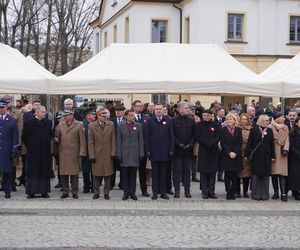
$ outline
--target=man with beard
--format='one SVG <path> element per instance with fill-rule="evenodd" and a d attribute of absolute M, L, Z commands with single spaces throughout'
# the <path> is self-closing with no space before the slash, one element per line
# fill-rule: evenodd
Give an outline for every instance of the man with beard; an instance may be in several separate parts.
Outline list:
<path fill-rule="evenodd" d="M 44 198 L 49 198 L 50 186 L 50 179 L 52 175 L 51 164 L 51 151 L 52 129 L 52 125 L 51 121 L 46 118 L 46 109 L 44 106 L 36 107 L 35 116 L 31 119 L 25 122 L 22 135 L 22 140 L 27 148 L 27 161 L 28 163 L 27 174 L 26 193 L 28 194 L 27 198 L 34 198 L 36 194 L 40 194 Z"/>

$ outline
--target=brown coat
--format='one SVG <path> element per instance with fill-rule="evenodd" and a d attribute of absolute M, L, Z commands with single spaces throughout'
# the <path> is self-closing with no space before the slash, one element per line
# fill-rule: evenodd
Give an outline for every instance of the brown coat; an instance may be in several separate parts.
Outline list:
<path fill-rule="evenodd" d="M 78 175 L 80 171 L 80 157 L 86 155 L 85 148 L 86 150 L 85 144 L 85 140 L 82 123 L 74 119 L 69 128 L 65 121 L 61 122 L 57 125 L 55 135 L 56 133 L 56 139 L 58 143 L 59 147 L 59 158 L 60 168 L 59 175 Z"/>
<path fill-rule="evenodd" d="M 272 164 L 272 170 L 271 174 L 274 175 L 278 175 L 287 176 L 288 174 L 288 158 L 281 155 L 281 147 L 282 145 L 284 150 L 289 151 L 289 130 L 287 126 L 283 124 L 278 124 L 273 121 L 268 127 L 272 129 L 273 131 L 274 138 L 275 156 L 275 160 Z"/>
<path fill-rule="evenodd" d="M 242 178 L 247 178 L 251 177 L 251 165 L 249 161 L 245 161 L 243 158 L 243 170 L 239 173 L 239 177 Z M 241 127 L 242 131 L 243 142 L 242 147 L 242 154 L 244 158 L 244 154 L 246 147 L 247 143 L 250 132 L 251 127 L 250 126 L 248 127 Z"/>
<path fill-rule="evenodd" d="M 116 155 L 116 149 L 115 130 L 114 125 L 111 121 L 107 121 L 103 129 L 97 120 L 89 125 L 88 140 L 88 148 L 89 158 L 97 160 L 92 165 L 92 174 L 95 176 L 109 176 L 113 174 L 113 163 L 111 157 Z"/>

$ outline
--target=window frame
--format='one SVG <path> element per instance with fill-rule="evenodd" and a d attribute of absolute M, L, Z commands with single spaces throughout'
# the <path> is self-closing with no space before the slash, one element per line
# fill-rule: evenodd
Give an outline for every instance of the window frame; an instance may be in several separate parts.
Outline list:
<path fill-rule="evenodd" d="M 167 43 L 169 42 L 170 30 L 170 20 L 165 18 L 151 18 L 150 29 L 150 42 L 153 43 Z M 165 41 L 161 42 L 153 42 L 153 22 L 155 22 L 156 21 L 161 22 L 165 22 L 166 24 L 166 30 Z M 161 38 L 160 36 L 159 38 Z"/>

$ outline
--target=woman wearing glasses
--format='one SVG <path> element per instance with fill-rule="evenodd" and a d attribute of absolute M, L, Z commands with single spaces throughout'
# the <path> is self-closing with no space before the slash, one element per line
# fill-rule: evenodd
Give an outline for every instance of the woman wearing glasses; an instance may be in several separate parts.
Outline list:
<path fill-rule="evenodd" d="M 269 177 L 271 174 L 271 162 L 276 160 L 275 159 L 274 142 L 272 129 L 268 127 L 270 120 L 269 116 L 265 115 L 260 115 L 257 121 L 257 126 L 254 126 L 250 131 L 249 137 L 244 156 L 246 160 L 250 160 L 251 164 L 252 174 L 252 191 L 251 195 L 252 199 L 257 200 L 269 200 Z"/>

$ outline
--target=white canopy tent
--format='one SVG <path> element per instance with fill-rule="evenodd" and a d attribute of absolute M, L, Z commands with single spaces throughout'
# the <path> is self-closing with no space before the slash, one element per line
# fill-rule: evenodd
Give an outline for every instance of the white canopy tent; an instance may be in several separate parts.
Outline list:
<path fill-rule="evenodd" d="M 299 53 L 291 59 L 279 59 L 265 71 L 261 74 L 263 76 L 267 78 L 272 80 L 276 80 L 280 81 L 284 83 L 284 89 L 282 97 L 291 98 L 295 98 L 300 97 L 300 53 Z"/>
<path fill-rule="evenodd" d="M 30 68 L 31 66 L 33 70 L 34 69 L 37 73 L 38 72 L 48 79 L 53 79 L 57 77 L 57 76 L 50 72 L 46 69 L 34 59 L 30 56 L 27 56 L 26 59 L 30 64 Z"/>
<path fill-rule="evenodd" d="M 72 71 L 60 77 L 50 80 L 49 94 L 80 94 L 103 93 L 178 93 L 197 94 L 201 93 L 210 94 L 224 94 L 260 96 L 281 96 L 282 92 L 282 86 L 281 82 L 274 80 L 266 80 L 265 78 L 254 73 L 236 60 L 225 51 L 216 45 L 206 44 L 174 44 L 161 43 L 157 44 L 112 44 L 88 61 Z"/>
<path fill-rule="evenodd" d="M 0 43 L 0 93 L 4 94 L 9 93 L 9 94 L 20 93 L 43 94 L 48 93 L 48 81 L 44 74 L 35 69 L 29 64 L 27 59 L 18 51 L 6 45 Z"/>

